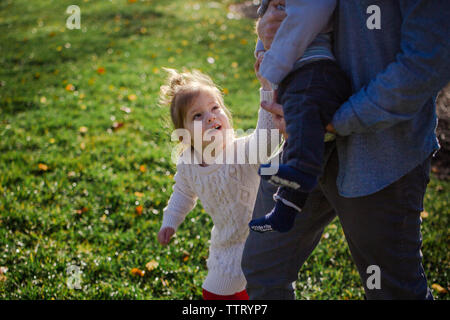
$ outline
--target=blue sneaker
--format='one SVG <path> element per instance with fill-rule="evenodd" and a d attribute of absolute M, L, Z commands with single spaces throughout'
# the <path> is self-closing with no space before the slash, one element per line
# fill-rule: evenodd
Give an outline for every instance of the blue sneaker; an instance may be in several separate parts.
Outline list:
<path fill-rule="evenodd" d="M 250 230 L 261 233 L 276 231 L 281 232 L 287 232 L 292 229 L 296 215 L 299 213 L 299 210 L 285 204 L 280 200 L 276 202 L 276 204 L 272 211 L 263 217 L 258 219 L 251 220 L 249 224 Z"/>
<path fill-rule="evenodd" d="M 278 167 L 277 173 L 273 175 L 261 175 L 261 169 L 270 167 L 272 165 L 270 164 L 261 164 L 258 173 L 262 179 L 266 180 L 272 184 L 279 187 L 287 187 L 291 189 L 303 192 L 311 192 L 317 184 L 317 176 L 301 171 L 296 169 L 291 166 L 284 164 L 280 164 Z"/>

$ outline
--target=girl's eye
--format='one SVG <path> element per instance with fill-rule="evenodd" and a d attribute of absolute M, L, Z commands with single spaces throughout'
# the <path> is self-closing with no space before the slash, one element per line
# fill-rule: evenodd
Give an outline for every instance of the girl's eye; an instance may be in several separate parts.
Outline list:
<path fill-rule="evenodd" d="M 198 119 L 201 115 L 199 112 L 197 115 L 196 113 L 193 117 L 194 120 Z"/>
<path fill-rule="evenodd" d="M 211 109 L 214 110 L 220 109 L 219 108 L 219 106 L 215 106 Z"/>
<path fill-rule="evenodd" d="M 281 4 L 278 4 L 276 7 L 277 10 L 280 10 L 285 11 L 285 6 Z"/>

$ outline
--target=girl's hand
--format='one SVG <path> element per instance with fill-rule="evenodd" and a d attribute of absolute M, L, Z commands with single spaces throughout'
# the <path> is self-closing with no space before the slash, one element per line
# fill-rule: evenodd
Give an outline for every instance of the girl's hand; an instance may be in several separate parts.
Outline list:
<path fill-rule="evenodd" d="M 264 78 L 259 72 L 260 65 L 263 59 L 264 53 L 265 52 L 261 51 L 258 53 L 258 57 L 254 65 L 254 68 L 256 76 L 257 77 L 261 84 L 262 89 L 266 91 L 271 91 L 272 89 L 270 84 L 269 81 Z"/>
<path fill-rule="evenodd" d="M 158 240 L 160 243 L 161 244 L 165 246 L 166 245 L 169 243 L 171 238 L 175 232 L 175 231 L 173 228 L 169 227 L 165 227 L 158 232 Z"/>

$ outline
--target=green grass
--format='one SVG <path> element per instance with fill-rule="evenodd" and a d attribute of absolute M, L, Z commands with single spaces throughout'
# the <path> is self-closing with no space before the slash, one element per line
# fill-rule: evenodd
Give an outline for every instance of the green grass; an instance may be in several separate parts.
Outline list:
<path fill-rule="evenodd" d="M 254 26 L 250 19 L 227 19 L 227 4 L 237 1 L 216 2 L 217 8 L 205 1 L 138 1 L 130 4 L 126 0 L 100 1 L 43 1 L 5 0 L 0 3 L 0 266 L 9 268 L 0 279 L 0 299 L 201 299 L 201 282 L 205 278 L 209 233 L 213 223 L 200 204 L 190 214 L 171 244 L 164 248 L 157 243 L 156 236 L 173 183 L 174 165 L 170 162 L 171 145 L 169 133 L 168 110 L 157 105 L 159 87 L 165 78 L 161 67 L 199 69 L 209 74 L 227 93 L 224 100 L 233 113 L 234 126 L 245 130 L 255 126 L 258 106 L 258 84 L 253 73 Z M 362 299 L 363 291 L 338 220 L 326 228 L 327 238 L 323 239 L 300 272 L 296 290 L 299 297 L 311 299 Z M 450 183 L 433 179 L 427 191 L 425 206 L 429 216 L 423 220 L 424 262 L 429 283 L 449 288 L 448 220 Z M 81 30 L 66 30 L 66 7 L 75 3 L 81 7 Z M 71 265 L 81 266 L 81 290 L 68 289 L 66 268 Z M 146 269 L 144 265 L 153 260 L 159 265 L 142 277 L 130 274 L 132 268 Z M 433 292 L 438 299 L 449 299 L 448 294 Z M 139 205 L 144 209 L 140 216 L 136 210 Z M 208 57 L 214 58 L 214 64 L 207 63 Z M 115 131 L 114 123 L 124 124 Z"/>

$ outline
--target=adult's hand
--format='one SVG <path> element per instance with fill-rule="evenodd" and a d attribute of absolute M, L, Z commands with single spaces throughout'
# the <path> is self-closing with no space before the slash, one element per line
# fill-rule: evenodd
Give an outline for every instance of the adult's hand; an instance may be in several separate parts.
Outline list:
<path fill-rule="evenodd" d="M 281 132 L 285 140 L 288 138 L 287 132 L 286 131 L 286 127 L 282 105 L 276 103 L 276 93 L 277 91 L 275 89 L 274 93 L 274 97 L 273 101 L 267 102 L 269 101 L 262 101 L 261 103 L 261 107 L 272 114 L 272 118 L 276 128 Z"/>
<path fill-rule="evenodd" d="M 286 125 L 284 117 L 283 109 L 281 104 L 276 103 L 276 92 L 278 91 L 274 91 L 274 100 L 270 102 L 264 101 L 261 102 L 261 107 L 272 114 L 272 118 L 274 123 L 276 127 L 282 134 L 285 139 L 287 139 L 288 135 L 286 131 Z M 326 126 L 326 131 L 332 133 L 336 134 L 336 131 L 333 125 L 331 123 Z"/>

